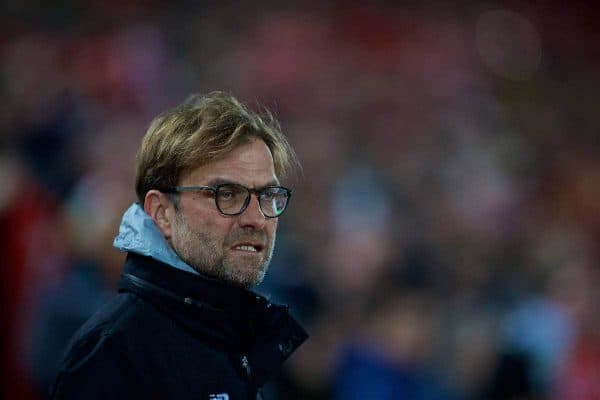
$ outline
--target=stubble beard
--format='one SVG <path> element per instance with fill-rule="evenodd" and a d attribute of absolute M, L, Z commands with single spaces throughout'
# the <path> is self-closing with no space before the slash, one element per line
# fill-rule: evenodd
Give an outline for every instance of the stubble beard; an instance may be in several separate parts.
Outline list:
<path fill-rule="evenodd" d="M 176 215 L 176 223 L 173 229 L 173 239 L 171 243 L 175 251 L 183 261 L 200 273 L 236 286 L 248 289 L 261 283 L 268 269 L 272 256 L 275 238 L 269 241 L 266 232 L 262 231 L 241 230 L 233 231 L 225 238 L 221 245 L 217 239 L 211 232 L 192 229 L 187 223 L 182 213 L 178 211 Z M 254 254 L 234 254 L 231 248 L 234 244 L 245 240 L 258 241 L 267 245 L 262 250 L 263 257 L 259 261 Z"/>

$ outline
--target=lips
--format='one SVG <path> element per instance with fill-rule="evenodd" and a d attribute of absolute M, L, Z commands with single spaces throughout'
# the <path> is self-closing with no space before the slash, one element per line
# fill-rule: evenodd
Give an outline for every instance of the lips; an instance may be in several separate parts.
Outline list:
<path fill-rule="evenodd" d="M 225 243 L 226 247 L 233 251 L 249 254 L 257 254 L 261 253 L 267 249 L 267 243 L 269 243 L 269 237 L 265 231 L 256 231 L 238 230 L 232 232 L 227 238 Z"/>
<path fill-rule="evenodd" d="M 256 253 L 261 252 L 264 247 L 263 245 L 259 243 L 244 242 L 242 243 L 238 243 L 233 246 L 232 247 L 233 250 L 251 252 Z"/>

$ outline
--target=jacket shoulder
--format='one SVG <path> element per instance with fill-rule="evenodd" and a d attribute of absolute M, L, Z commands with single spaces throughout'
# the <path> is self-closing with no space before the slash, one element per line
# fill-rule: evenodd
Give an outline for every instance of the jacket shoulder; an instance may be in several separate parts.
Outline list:
<path fill-rule="evenodd" d="M 143 298 L 129 292 L 118 296 L 87 321 L 75 335 L 68 347 L 52 391 L 52 399 L 91 398 L 210 398 L 209 394 L 228 393 L 234 398 L 246 398 L 245 392 L 252 389 L 239 374 L 237 364 L 241 361 L 232 359 L 228 351 L 213 347 L 210 341 L 197 336 L 183 327 L 162 310 Z"/>
<path fill-rule="evenodd" d="M 119 296 L 101 309 L 79 329 L 67 347 L 56 379 L 51 391 L 51 398 L 70 399 L 77 399 L 81 398 L 94 399 L 137 397 L 143 395 L 143 387 L 139 369 L 137 369 L 125 350 L 113 337 L 113 332 L 119 332 L 121 324 L 126 324 L 134 307 L 131 307 L 135 299 Z"/>
<path fill-rule="evenodd" d="M 102 307 L 79 328 L 70 341 L 67 347 L 67 353 L 74 354 L 84 351 L 95 344 L 101 342 L 101 339 L 107 337 L 117 337 L 122 335 L 130 329 L 128 325 L 135 324 L 135 319 L 139 318 L 140 310 L 145 307 L 140 300 L 134 296 L 129 294 L 120 294 Z"/>
<path fill-rule="evenodd" d="M 51 391 L 51 398 L 62 399 L 83 399 L 132 398 L 144 397 L 144 389 L 137 371 L 132 365 L 125 354 L 118 349 L 111 341 L 109 337 L 103 337 L 85 356 L 77 358 L 72 356 L 60 371 Z"/>

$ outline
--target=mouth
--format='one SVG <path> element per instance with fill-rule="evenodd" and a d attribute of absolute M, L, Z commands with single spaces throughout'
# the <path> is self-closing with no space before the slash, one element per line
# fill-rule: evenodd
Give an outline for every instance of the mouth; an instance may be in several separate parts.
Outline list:
<path fill-rule="evenodd" d="M 245 243 L 240 243 L 233 246 L 232 249 L 236 251 L 246 252 L 251 253 L 259 253 L 263 250 L 264 246 L 263 245 L 258 243 L 254 243 L 244 242 Z"/>

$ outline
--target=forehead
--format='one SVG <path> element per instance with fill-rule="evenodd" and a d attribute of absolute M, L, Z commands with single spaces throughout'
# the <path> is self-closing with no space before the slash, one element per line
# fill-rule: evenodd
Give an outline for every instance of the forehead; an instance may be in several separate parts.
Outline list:
<path fill-rule="evenodd" d="M 270 150 L 266 143 L 260 139 L 252 139 L 252 140 L 237 147 L 234 150 L 223 157 L 208 164 L 197 167 L 181 178 L 181 184 L 207 184 L 211 181 L 218 180 L 225 180 L 243 184 L 251 187 L 255 187 L 278 181 L 275 172 L 273 158 Z"/>

